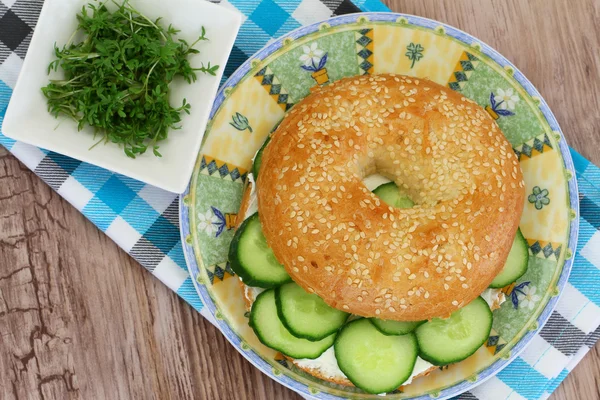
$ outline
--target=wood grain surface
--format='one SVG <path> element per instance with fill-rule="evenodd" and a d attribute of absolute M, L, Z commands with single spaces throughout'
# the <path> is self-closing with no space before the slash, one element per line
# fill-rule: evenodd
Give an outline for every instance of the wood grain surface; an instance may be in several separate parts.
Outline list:
<path fill-rule="evenodd" d="M 273 382 L 245 361 L 208 322 L 142 268 L 72 207 L 0 146 L 0 399 L 300 399 L 297 395 Z M 591 161 L 600 164 L 600 0 L 399 0 L 386 2 L 393 10 L 439 20 L 471 33 L 498 50 L 516 64 L 541 92 L 554 112 L 570 144 Z M 600 345 L 596 345 L 552 396 L 554 400 L 600 400 Z"/>

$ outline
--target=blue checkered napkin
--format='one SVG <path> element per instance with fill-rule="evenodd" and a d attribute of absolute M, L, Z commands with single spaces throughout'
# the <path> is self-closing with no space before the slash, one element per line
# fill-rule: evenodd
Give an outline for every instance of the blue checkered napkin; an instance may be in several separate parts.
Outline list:
<path fill-rule="evenodd" d="M 31 169 L 153 274 L 209 319 L 187 273 L 178 227 L 178 196 L 76 160 L 8 139 L 0 133 L 0 143 Z M 458 397 L 462 399 L 538 399 L 547 397 L 559 384 L 600 337 L 600 176 L 600 170 L 573 151 L 580 192 L 580 238 L 569 283 L 549 321 L 522 354 L 500 373 L 475 389 Z M 222 0 L 221 5 L 243 12 L 245 19 L 225 70 L 225 76 L 229 76 L 238 66 L 268 41 L 297 27 L 319 21 L 334 15 L 360 11 L 348 0 Z M 43 0 L 0 0 L 0 125 L 5 112 L 42 5 Z M 355 4 L 365 11 L 388 11 L 378 0 L 356 0 Z"/>

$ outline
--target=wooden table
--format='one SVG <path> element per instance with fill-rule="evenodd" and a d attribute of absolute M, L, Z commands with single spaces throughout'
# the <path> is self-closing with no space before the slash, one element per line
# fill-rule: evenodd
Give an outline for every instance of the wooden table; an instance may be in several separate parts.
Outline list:
<path fill-rule="evenodd" d="M 0 147 L 0 399 L 169 399 L 300 399 L 297 395 L 270 380 L 242 358 L 210 324 L 134 261 L 79 213 L 4 149 Z M 541 92 L 555 113 L 570 144 L 596 164 L 600 164 L 600 57 L 600 0 L 409 0 L 386 1 L 396 11 L 429 17 L 463 29 L 490 44 L 514 62 Z M 600 345 L 596 345 L 555 393 L 553 399 L 600 400 Z"/>

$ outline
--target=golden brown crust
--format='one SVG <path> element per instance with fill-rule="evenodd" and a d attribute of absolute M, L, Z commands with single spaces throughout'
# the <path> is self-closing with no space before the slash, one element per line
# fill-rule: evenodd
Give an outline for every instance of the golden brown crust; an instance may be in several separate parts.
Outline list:
<path fill-rule="evenodd" d="M 264 151 L 257 189 L 259 213 L 264 233 L 275 255 L 296 282 L 309 291 L 316 293 L 332 306 L 357 315 L 396 320 L 420 320 L 446 316 L 473 300 L 485 289 L 502 268 L 511 246 L 524 204 L 524 184 L 520 167 L 511 147 L 493 120 L 480 106 L 451 90 L 429 81 L 394 75 L 349 77 L 312 93 L 293 108 L 279 126 Z M 393 180 L 417 205 L 409 210 L 388 207 L 366 188 L 361 179 L 375 171 Z"/>

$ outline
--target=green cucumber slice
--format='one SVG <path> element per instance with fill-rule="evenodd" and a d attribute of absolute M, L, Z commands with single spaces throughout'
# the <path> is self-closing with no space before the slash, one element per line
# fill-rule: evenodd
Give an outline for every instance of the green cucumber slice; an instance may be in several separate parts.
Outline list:
<path fill-rule="evenodd" d="M 452 313 L 450 317 L 446 319 L 435 318 L 418 327 L 415 331 L 420 351 L 419 356 L 434 365 L 441 366 L 464 360 L 478 350 L 488 338 L 492 325 L 492 313 L 488 305 L 482 298 L 478 297 L 466 306 Z"/>
<path fill-rule="evenodd" d="M 390 182 L 381 185 L 374 189 L 373 193 L 390 206 L 398 208 L 411 208 L 414 206 L 414 202 L 407 196 L 405 194 L 401 193 L 397 186 L 394 182 Z"/>
<path fill-rule="evenodd" d="M 315 294 L 308 293 L 302 288 L 294 282 L 290 282 L 275 289 L 275 296 L 279 318 L 285 327 L 295 336 L 313 341 L 322 339 L 338 331 L 348 318 L 349 314 L 331 307 L 324 302 L 320 297 Z"/>
<path fill-rule="evenodd" d="M 520 229 L 518 229 L 506 262 L 500 273 L 496 276 L 489 286 L 492 288 L 502 288 L 514 282 L 522 276 L 524 275 L 528 268 L 529 254 L 529 246 Z"/>
<path fill-rule="evenodd" d="M 411 332 L 427 321 L 402 321 L 384 320 L 377 318 L 371 318 L 370 320 L 377 329 L 382 333 L 388 335 L 403 335 Z"/>
<path fill-rule="evenodd" d="M 377 330 L 367 319 L 362 318 L 348 323 L 341 329 L 336 338 L 334 346 L 335 354 L 339 367 L 353 384 L 368 393 L 377 394 L 391 392 L 401 386 L 411 375 L 416 362 L 418 350 L 417 341 L 413 333 L 401 336 L 387 336 Z"/>
<path fill-rule="evenodd" d="M 239 276 L 246 285 L 264 288 L 271 288 L 292 280 L 285 270 L 284 266 L 278 262 L 267 242 L 262 230 L 258 214 L 256 213 L 244 221 L 235 234 L 230 246 L 229 253 L 229 259 L 231 267 L 235 273 Z"/>
<path fill-rule="evenodd" d="M 335 339 L 335 335 L 331 335 L 319 341 L 311 341 L 295 337 L 287 330 L 278 317 L 274 289 L 270 289 L 261 293 L 254 302 L 250 314 L 250 324 L 258 338 L 263 344 L 288 356 L 293 358 L 300 359 L 304 358 L 311 359 L 317 358 L 326 350 L 333 345 Z"/>
<path fill-rule="evenodd" d="M 254 159 L 252 170 L 253 175 L 255 182 L 256 182 L 262 161 L 262 155 L 264 150 L 269 142 L 270 142 L 271 136 L 269 135 L 257 153 Z"/>

